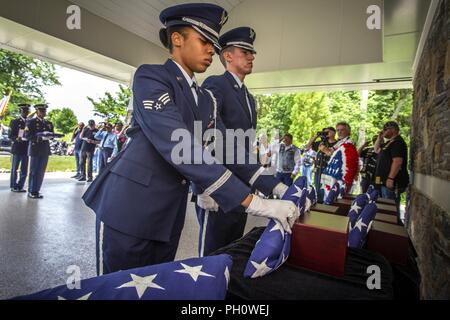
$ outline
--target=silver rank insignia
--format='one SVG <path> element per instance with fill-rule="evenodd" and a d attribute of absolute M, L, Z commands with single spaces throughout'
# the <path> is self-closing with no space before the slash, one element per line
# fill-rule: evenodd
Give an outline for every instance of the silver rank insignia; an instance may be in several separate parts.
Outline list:
<path fill-rule="evenodd" d="M 169 96 L 168 93 L 165 93 L 159 97 L 156 101 L 152 100 L 144 100 L 143 103 L 145 109 L 150 110 L 160 111 L 161 110 L 171 101 Z"/>
<path fill-rule="evenodd" d="M 250 29 L 250 38 L 253 39 L 254 39 L 255 35 L 255 33 L 253 29 Z"/>
<path fill-rule="evenodd" d="M 222 11 L 221 20 L 219 24 L 222 26 L 225 24 L 228 19 L 228 16 L 226 11 L 224 10 Z"/>

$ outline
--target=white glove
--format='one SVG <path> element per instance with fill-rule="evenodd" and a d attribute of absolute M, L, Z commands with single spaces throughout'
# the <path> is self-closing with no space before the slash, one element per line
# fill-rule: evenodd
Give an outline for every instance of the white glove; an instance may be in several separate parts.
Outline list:
<path fill-rule="evenodd" d="M 276 185 L 272 193 L 280 199 L 282 198 L 285 193 L 288 189 L 289 187 L 282 183 L 280 183 Z"/>
<path fill-rule="evenodd" d="M 218 211 L 219 207 L 215 200 L 209 196 L 203 193 L 198 195 L 197 196 L 197 204 L 200 208 L 211 211 Z"/>
<path fill-rule="evenodd" d="M 291 233 L 291 228 L 297 219 L 299 215 L 299 211 L 296 205 L 292 201 L 286 200 L 279 200 L 263 199 L 257 195 L 253 195 L 252 201 L 246 210 L 246 213 L 257 216 L 260 216 L 274 219 L 278 221 L 286 232 Z"/>

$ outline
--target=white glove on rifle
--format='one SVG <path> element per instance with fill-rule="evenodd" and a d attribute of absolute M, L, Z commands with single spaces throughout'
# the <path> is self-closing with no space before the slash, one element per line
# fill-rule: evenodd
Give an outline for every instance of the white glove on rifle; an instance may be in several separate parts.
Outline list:
<path fill-rule="evenodd" d="M 215 200 L 209 196 L 203 193 L 198 195 L 197 196 L 197 204 L 200 208 L 211 211 L 218 211 L 219 207 Z"/>
<path fill-rule="evenodd" d="M 246 213 L 257 216 L 265 217 L 274 219 L 278 221 L 286 232 L 291 233 L 291 228 L 294 223 L 299 215 L 299 211 L 296 205 L 292 201 L 286 200 L 281 200 L 263 199 L 257 195 L 253 195 L 252 201 L 246 210 Z"/>
<path fill-rule="evenodd" d="M 288 189 L 289 187 L 286 185 L 282 183 L 278 183 L 273 190 L 272 194 L 276 196 L 280 199 L 282 198 L 285 193 Z"/>

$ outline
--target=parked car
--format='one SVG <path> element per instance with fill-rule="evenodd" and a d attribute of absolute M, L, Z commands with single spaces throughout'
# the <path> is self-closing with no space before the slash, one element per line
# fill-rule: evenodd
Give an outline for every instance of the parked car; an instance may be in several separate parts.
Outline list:
<path fill-rule="evenodd" d="M 2 126 L 0 132 L 0 151 L 4 151 L 11 152 L 12 140 L 8 137 L 10 128 L 5 126 Z"/>

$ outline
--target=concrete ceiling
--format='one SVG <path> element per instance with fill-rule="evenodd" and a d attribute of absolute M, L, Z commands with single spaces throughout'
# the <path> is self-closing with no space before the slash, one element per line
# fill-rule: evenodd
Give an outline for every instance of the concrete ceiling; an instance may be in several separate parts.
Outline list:
<path fill-rule="evenodd" d="M 0 17 L 0 47 L 10 50 L 27 54 L 37 58 L 67 67 L 115 81 L 124 83 L 128 83 L 130 76 L 134 71 L 134 67 L 111 58 L 105 55 L 100 54 L 49 35 Z"/>
<path fill-rule="evenodd" d="M 242 25 L 252 26 L 257 32 L 255 44 L 258 51 L 253 74 L 246 79 L 248 87 L 259 93 L 313 90 L 410 87 L 413 62 L 430 1 L 425 0 L 242 0 L 212 0 L 229 11 L 229 20 L 223 31 Z M 128 82 L 137 66 L 143 63 L 162 63 L 168 55 L 159 42 L 158 31 L 161 26 L 158 17 L 162 9 L 175 3 L 195 1 L 153 0 L 73 0 L 69 2 L 65 0 L 0 0 L 0 43 L 2 47 L 31 54 L 63 65 L 122 82 Z M 74 2 L 82 8 L 82 29 L 74 32 L 65 28 L 66 8 Z M 369 30 L 366 26 L 366 8 L 374 3 L 383 9 L 384 17 L 382 30 Z M 200 80 L 209 74 L 222 73 L 223 69 L 217 58 L 206 74 L 197 76 Z"/>
<path fill-rule="evenodd" d="M 97 15 L 153 43 L 160 45 L 158 35 L 161 25 L 159 21 L 159 13 L 167 7 L 182 2 L 200 2 L 198 1 L 185 1 L 163 0 L 74 0 L 70 1 Z M 229 12 L 230 12 L 244 0 L 226 0 L 222 1 L 207 1 L 220 5 Z"/>

